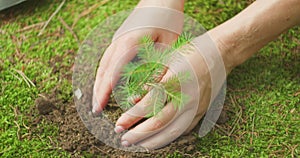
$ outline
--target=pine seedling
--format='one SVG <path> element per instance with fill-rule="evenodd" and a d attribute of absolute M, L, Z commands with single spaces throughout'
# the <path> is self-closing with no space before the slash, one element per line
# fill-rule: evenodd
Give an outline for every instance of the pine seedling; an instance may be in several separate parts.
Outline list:
<path fill-rule="evenodd" d="M 122 108 L 126 110 L 134 106 L 134 102 L 131 100 L 137 97 L 141 97 L 145 95 L 149 92 L 151 97 L 146 105 L 151 105 L 145 110 L 149 112 L 145 117 L 149 118 L 158 114 L 163 108 L 167 102 L 171 102 L 175 108 L 182 108 L 183 106 L 189 99 L 187 95 L 182 93 L 180 87 L 180 81 L 187 81 L 190 75 L 186 72 L 180 73 L 172 77 L 163 83 L 159 83 L 159 79 L 166 71 L 167 67 L 162 63 L 168 63 L 172 58 L 174 50 L 189 42 L 191 39 L 191 35 L 184 34 L 178 38 L 178 39 L 170 48 L 164 49 L 159 47 L 154 43 L 150 37 L 146 37 L 142 38 L 139 46 L 138 53 L 136 59 L 125 66 L 121 75 L 121 78 L 118 85 L 114 95 L 117 97 L 121 98 L 120 103 Z"/>

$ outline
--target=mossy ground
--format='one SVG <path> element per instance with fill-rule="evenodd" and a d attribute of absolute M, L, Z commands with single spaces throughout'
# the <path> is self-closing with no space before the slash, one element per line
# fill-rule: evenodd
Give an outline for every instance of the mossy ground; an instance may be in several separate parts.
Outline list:
<path fill-rule="evenodd" d="M 70 153 L 53 146 L 58 134 L 58 127 L 47 122 L 43 122 L 37 126 L 44 132 L 36 134 L 31 132 L 28 116 L 35 105 L 34 101 L 41 94 L 56 92 L 57 97 L 67 103 L 72 101 L 72 90 L 70 77 L 72 73 L 71 69 L 79 44 L 94 27 L 107 17 L 119 11 L 133 8 L 138 0 L 109 1 L 103 5 L 89 10 L 92 6 L 101 1 L 86 0 L 78 1 L 67 1 L 59 12 L 50 22 L 41 36 L 38 36 L 42 25 L 35 24 L 46 22 L 60 4 L 61 0 L 48 0 L 38 1 L 30 0 L 17 6 L 0 12 L 0 122 L 0 155 L 4 157 L 47 157 L 64 156 L 68 157 Z M 280 36 L 277 40 L 269 44 L 256 55 L 242 65 L 236 68 L 228 77 L 228 88 L 225 107 L 230 119 L 224 125 L 218 126 L 205 137 L 198 140 L 197 147 L 200 153 L 214 157 L 273 157 L 297 157 L 300 153 L 300 132 L 299 128 L 300 112 L 300 28 L 297 27 Z M 245 1 L 199 0 L 187 0 L 185 8 L 185 12 L 198 20 L 205 28 L 210 29 L 230 18 L 247 6 L 249 2 Z M 78 19 L 71 32 L 64 23 L 71 26 L 81 13 L 88 13 Z M 23 72 L 32 82 L 35 86 L 26 83 L 19 72 Z M 170 153 L 170 157 L 180 157 L 180 153 Z"/>

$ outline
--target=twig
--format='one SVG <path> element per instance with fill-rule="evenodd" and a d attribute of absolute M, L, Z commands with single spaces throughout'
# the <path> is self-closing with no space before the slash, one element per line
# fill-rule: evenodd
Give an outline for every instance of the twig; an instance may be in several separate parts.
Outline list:
<path fill-rule="evenodd" d="M 94 145 L 92 145 L 92 146 L 103 153 L 108 154 L 107 152 L 101 149 Z"/>
<path fill-rule="evenodd" d="M 233 124 L 233 127 L 229 133 L 228 137 L 229 136 L 231 136 L 235 129 L 238 123 L 241 118 L 242 114 L 242 108 L 240 106 L 236 105 L 236 101 L 233 99 L 234 98 L 230 96 L 231 102 L 232 100 L 233 105 L 237 106 L 239 108 L 239 112 L 236 114 L 238 115 L 236 119 Z"/>
<path fill-rule="evenodd" d="M 47 97 L 41 94 L 38 94 L 38 96 L 39 96 L 46 100 L 49 100 Z"/>
<path fill-rule="evenodd" d="M 14 37 L 16 36 L 11 35 L 11 37 L 12 41 L 15 46 L 15 49 L 18 56 L 20 56 L 21 53 L 20 46 L 21 45 L 18 39 L 19 38 Z"/>
<path fill-rule="evenodd" d="M 19 113 L 17 109 L 18 108 L 16 108 L 11 105 L 9 105 L 11 109 L 12 108 L 14 112 L 15 121 L 16 119 L 17 121 Z"/>
<path fill-rule="evenodd" d="M 86 10 L 85 10 L 79 14 L 79 15 L 74 21 L 71 27 L 72 28 L 74 28 L 77 23 L 79 20 L 81 18 L 87 15 L 92 12 L 92 11 L 100 6 L 101 6 L 107 3 L 108 2 L 110 1 L 108 0 L 104 0 L 99 3 L 97 3 L 92 6 Z"/>
<path fill-rule="evenodd" d="M 175 151 L 178 153 L 184 156 L 192 157 L 192 155 L 187 153 L 184 153 L 180 151 Z"/>
<path fill-rule="evenodd" d="M 299 95 L 300 95 L 300 91 L 296 92 L 294 95 L 295 97 Z"/>
<path fill-rule="evenodd" d="M 58 17 L 60 21 L 64 26 L 64 28 L 65 26 L 67 30 L 68 29 L 71 33 L 78 43 L 79 45 L 80 43 L 80 42 L 78 37 L 71 27 L 60 17 Z"/>
<path fill-rule="evenodd" d="M 24 122 L 24 120 L 22 123 L 24 127 L 28 130 L 31 128 L 27 126 L 26 126 Z"/>
<path fill-rule="evenodd" d="M 15 32 L 18 33 L 19 33 L 27 31 L 37 27 L 43 27 L 41 26 L 45 25 L 46 22 L 39 22 L 41 23 L 37 23 L 27 26 L 26 26 L 23 28 Z"/>
<path fill-rule="evenodd" d="M 257 111 L 254 111 L 253 115 L 252 126 L 252 130 L 251 135 L 250 142 L 251 146 L 253 142 L 253 134 L 254 136 L 253 132 L 254 134 L 255 122 L 255 112 Z"/>
<path fill-rule="evenodd" d="M 23 80 L 11 72 L 10 71 L 8 72 L 20 81 L 21 81 Z"/>
<path fill-rule="evenodd" d="M 220 126 L 221 125 L 215 124 L 216 127 L 224 133 L 224 134 L 229 135 L 229 133 Z"/>
<path fill-rule="evenodd" d="M 55 144 L 54 142 L 50 136 L 47 136 L 51 143 L 51 144 L 56 146 L 56 142 Z"/>
<path fill-rule="evenodd" d="M 19 74 L 23 79 L 28 86 L 29 87 L 31 87 L 30 83 L 28 82 L 24 76 L 25 75 L 22 75 L 23 72 L 16 70 L 15 70 L 18 74 L 19 72 Z"/>
<path fill-rule="evenodd" d="M 272 145 L 273 142 L 275 137 L 272 137 L 272 138 L 267 148 L 268 151 Z"/>
<path fill-rule="evenodd" d="M 21 131 L 20 125 L 16 122 L 18 121 L 14 121 L 14 122 L 16 125 L 18 129 L 17 130 L 17 137 L 20 141 L 21 140 L 20 133 L 20 129 Z"/>
<path fill-rule="evenodd" d="M 198 151 L 193 153 L 192 155 L 187 153 L 184 153 L 180 151 L 175 151 L 178 153 L 186 157 L 186 156 L 191 157 L 196 157 L 204 155 L 203 154 L 199 152 Z"/>
<path fill-rule="evenodd" d="M 298 144 L 293 147 L 291 147 L 292 149 L 291 150 L 291 154 L 292 158 L 296 157 L 295 156 L 295 151 L 296 149 L 299 145 Z"/>
<path fill-rule="evenodd" d="M 31 136 L 31 133 L 25 133 L 25 134 L 23 134 L 21 137 L 23 139 L 27 137 L 27 138 Z M 28 137 L 27 136 L 28 136 Z"/>
<path fill-rule="evenodd" d="M 66 1 L 67 0 L 63 0 L 56 10 L 55 11 L 46 22 L 40 31 L 38 35 L 38 36 L 42 35 L 42 34 L 47 26 L 48 26 L 49 23 L 52 19 L 59 11 L 62 7 Z"/>

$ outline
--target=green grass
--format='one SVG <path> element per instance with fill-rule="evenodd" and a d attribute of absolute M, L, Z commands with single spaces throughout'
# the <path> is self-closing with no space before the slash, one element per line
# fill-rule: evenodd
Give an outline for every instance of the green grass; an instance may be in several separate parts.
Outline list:
<path fill-rule="evenodd" d="M 41 94 L 48 94 L 58 87 L 61 92 L 58 97 L 67 101 L 71 101 L 71 84 L 68 77 L 71 73 L 69 69 L 74 61 L 73 57 L 79 47 L 76 40 L 60 21 L 58 17 L 62 18 L 68 25 L 72 25 L 73 21 L 82 12 L 94 4 L 94 0 L 68 1 L 48 25 L 42 36 L 37 36 L 41 28 L 32 29 L 18 33 L 17 31 L 27 26 L 48 20 L 61 1 L 57 0 L 46 0 L 42 1 L 30 1 L 6 11 L 0 13 L 0 117 L 0 156 L 7 157 L 43 157 L 68 156 L 69 154 L 59 149 L 52 147 L 51 139 L 55 142 L 55 137 L 58 133 L 57 127 L 47 123 L 40 124 L 39 128 L 44 130 L 42 134 L 28 133 L 29 121 L 27 116 L 34 105 L 34 100 Z M 299 123 L 300 95 L 294 95 L 300 91 L 300 55 L 299 51 L 300 35 L 298 27 L 281 36 L 278 40 L 274 41 L 245 63 L 234 70 L 228 78 L 228 89 L 226 101 L 226 107 L 229 111 L 230 120 L 224 125 L 218 127 L 204 138 L 199 138 L 198 148 L 203 154 L 215 157 L 256 157 L 260 156 L 265 157 L 271 156 L 286 157 L 299 156 L 300 152 Z M 210 29 L 228 19 L 240 11 L 247 5 L 245 1 L 195 0 L 189 0 L 186 5 L 185 12 L 198 20 L 205 28 Z M 80 41 L 100 22 L 113 13 L 132 8 L 138 0 L 125 0 L 121 2 L 112 1 L 94 10 L 89 14 L 79 20 L 74 29 Z M 34 81 L 37 87 L 29 86 L 23 81 L 14 76 L 22 77 L 15 70 L 23 70 L 27 77 Z M 177 152 L 171 157 L 181 157 Z M 55 58 L 61 59 L 60 62 L 54 62 Z M 53 70 L 57 70 L 54 74 Z"/>

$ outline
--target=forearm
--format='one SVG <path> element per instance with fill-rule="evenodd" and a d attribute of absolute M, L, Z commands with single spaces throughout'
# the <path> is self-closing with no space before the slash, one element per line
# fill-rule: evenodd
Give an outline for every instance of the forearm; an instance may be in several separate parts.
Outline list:
<path fill-rule="evenodd" d="M 137 6 L 138 7 L 153 6 L 164 7 L 174 9 L 181 11 L 183 11 L 184 7 L 184 0 L 141 0 Z"/>
<path fill-rule="evenodd" d="M 209 31 L 208 33 L 215 42 L 219 48 L 221 52 L 226 67 L 229 71 L 236 66 L 242 63 L 246 60 L 252 55 L 268 43 L 273 40 L 277 38 L 281 33 L 294 26 L 300 23 L 300 0 L 257 0 L 252 4 L 240 13 L 231 19 L 215 28 Z"/>

